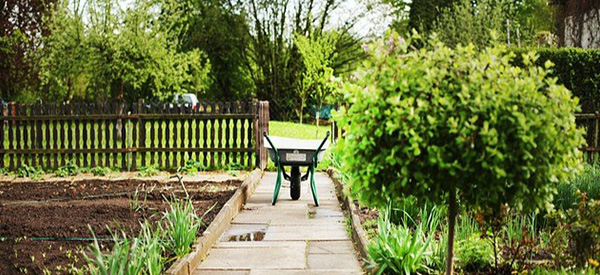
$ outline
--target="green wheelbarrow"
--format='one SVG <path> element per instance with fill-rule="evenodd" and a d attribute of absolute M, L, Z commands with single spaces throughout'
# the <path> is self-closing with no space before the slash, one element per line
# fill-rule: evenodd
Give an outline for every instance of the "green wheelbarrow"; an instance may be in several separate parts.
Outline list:
<path fill-rule="evenodd" d="M 277 168 L 277 178 L 272 201 L 272 205 L 276 204 L 281 186 L 282 178 L 282 174 L 284 179 L 290 181 L 290 193 L 292 200 L 299 200 L 301 192 L 301 182 L 307 180 L 310 175 L 310 185 L 315 205 L 319 206 L 319 201 L 314 179 L 315 168 L 322 159 L 325 151 L 329 145 L 328 140 L 330 133 L 329 130 L 323 140 L 307 140 L 278 137 L 269 137 L 266 132 L 264 133 L 265 143 L 271 159 Z M 301 176 L 300 166 L 308 167 L 306 174 Z M 284 166 L 291 166 L 291 171 L 289 175 L 285 171 Z"/>

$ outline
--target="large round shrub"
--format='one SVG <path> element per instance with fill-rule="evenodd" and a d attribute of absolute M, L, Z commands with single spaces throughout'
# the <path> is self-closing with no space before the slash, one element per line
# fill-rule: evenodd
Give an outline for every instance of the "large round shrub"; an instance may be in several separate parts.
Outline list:
<path fill-rule="evenodd" d="M 353 81 L 344 84 L 340 90 L 347 102 L 347 109 L 342 109 L 338 117 L 346 132 L 344 148 L 340 150 L 344 163 L 342 168 L 350 177 L 350 190 L 362 201 L 371 205 L 381 205 L 413 194 L 417 199 L 449 204 L 451 238 L 457 201 L 472 209 L 497 209 L 504 204 L 519 208 L 534 209 L 548 205 L 555 191 L 553 183 L 564 179 L 580 167 L 581 154 L 577 148 L 583 144 L 582 132 L 576 128 L 574 115 L 577 109 L 577 99 L 572 98 L 570 92 L 547 75 L 550 63 L 544 68 L 534 66 L 535 53 L 523 55 L 524 68 L 512 67 L 510 62 L 514 55 L 499 45 L 477 51 L 473 46 L 461 46 L 451 49 L 438 42 L 431 42 L 419 50 L 411 46 L 416 37 L 406 40 L 393 35 L 369 46 L 368 51 L 372 56 L 357 72 Z"/>

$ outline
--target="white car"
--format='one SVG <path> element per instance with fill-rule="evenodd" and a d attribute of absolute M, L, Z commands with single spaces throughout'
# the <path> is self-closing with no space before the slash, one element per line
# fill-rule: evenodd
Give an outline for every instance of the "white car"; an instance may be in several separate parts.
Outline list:
<path fill-rule="evenodd" d="M 174 103 L 178 104 L 182 104 L 192 106 L 193 110 L 197 110 L 197 105 L 199 102 L 196 95 L 191 93 L 188 93 L 180 95 L 175 95 L 173 101 Z"/>

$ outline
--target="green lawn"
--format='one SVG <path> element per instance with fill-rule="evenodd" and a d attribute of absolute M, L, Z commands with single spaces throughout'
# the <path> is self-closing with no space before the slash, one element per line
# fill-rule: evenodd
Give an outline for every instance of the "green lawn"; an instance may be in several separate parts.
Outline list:
<path fill-rule="evenodd" d="M 323 139 L 325 136 L 327 131 L 331 131 L 331 126 L 317 126 L 313 124 L 301 124 L 292 122 L 270 121 L 269 124 L 269 135 L 276 136 L 292 138 L 305 139 Z"/>

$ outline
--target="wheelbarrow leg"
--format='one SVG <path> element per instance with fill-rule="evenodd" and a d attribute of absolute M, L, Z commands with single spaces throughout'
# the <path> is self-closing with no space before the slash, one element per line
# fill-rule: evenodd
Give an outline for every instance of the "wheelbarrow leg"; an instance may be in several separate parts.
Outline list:
<path fill-rule="evenodd" d="M 279 192 L 280 190 L 282 179 L 282 171 L 283 167 L 280 165 L 278 165 L 278 169 L 276 183 L 272 200 L 272 205 L 275 205 L 277 201 Z"/>
<path fill-rule="evenodd" d="M 311 165 L 309 169 L 310 169 L 310 181 L 311 189 L 313 197 L 314 202 L 316 206 L 319 206 L 319 200 L 316 188 L 314 177 L 315 169 L 313 165 Z"/>

